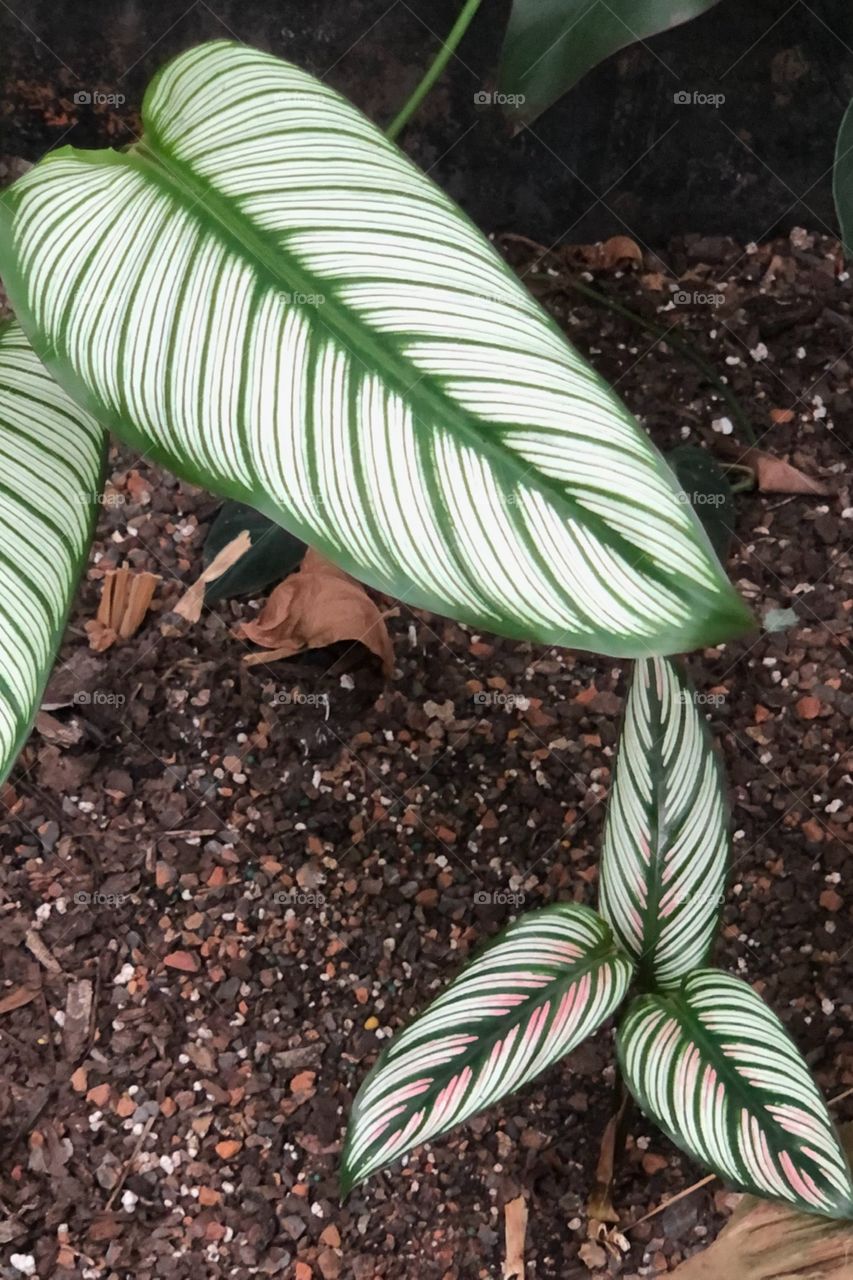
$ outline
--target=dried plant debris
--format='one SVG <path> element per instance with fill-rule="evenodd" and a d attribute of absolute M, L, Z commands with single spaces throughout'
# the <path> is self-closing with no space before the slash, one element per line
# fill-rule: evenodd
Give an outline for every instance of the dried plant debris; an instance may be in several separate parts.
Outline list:
<path fill-rule="evenodd" d="M 90 647 L 94 652 L 104 652 L 120 640 L 126 640 L 135 635 L 141 626 L 149 609 L 157 585 L 160 580 L 159 575 L 146 572 L 136 573 L 126 566 L 108 572 L 104 575 L 101 597 L 96 618 L 86 624 Z"/>
<path fill-rule="evenodd" d="M 298 571 L 287 578 L 273 591 L 257 621 L 244 624 L 241 635 L 246 639 L 267 649 L 269 653 L 248 655 L 244 660 L 249 664 L 266 663 L 293 656 L 307 649 L 324 648 L 344 641 L 363 646 L 380 658 L 385 675 L 392 675 L 394 663 L 393 649 L 384 615 L 361 585 L 314 550 L 309 548 Z"/>

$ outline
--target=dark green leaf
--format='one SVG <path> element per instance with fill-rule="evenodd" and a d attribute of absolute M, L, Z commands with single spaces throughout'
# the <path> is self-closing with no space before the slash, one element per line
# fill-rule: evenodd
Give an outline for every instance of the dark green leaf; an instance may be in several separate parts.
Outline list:
<path fill-rule="evenodd" d="M 681 24 L 711 9 L 719 0 L 601 0 L 514 0 L 502 57 L 499 83 L 502 93 L 513 99 L 505 105 L 510 116 L 523 122 L 530 123 L 582 78 L 590 69 L 615 52 L 645 38 Z"/>
<path fill-rule="evenodd" d="M 675 473 L 693 510 L 702 523 L 718 557 L 723 563 L 727 560 L 733 539 L 736 510 L 731 486 L 724 471 L 714 457 L 704 449 L 689 444 L 677 448 L 667 455 L 667 460 Z"/>
<path fill-rule="evenodd" d="M 837 213 L 841 226 L 845 254 L 853 257 L 853 103 L 851 103 L 844 116 L 837 141 L 834 175 L 834 190 Z"/>
<path fill-rule="evenodd" d="M 306 543 L 245 503 L 230 500 L 222 506 L 210 530 L 204 547 L 203 561 L 206 568 L 224 547 L 242 532 L 248 532 L 252 547 L 230 569 L 206 586 L 205 599 L 209 604 L 216 600 L 259 593 L 266 587 L 282 580 L 300 564 L 306 549 Z"/>

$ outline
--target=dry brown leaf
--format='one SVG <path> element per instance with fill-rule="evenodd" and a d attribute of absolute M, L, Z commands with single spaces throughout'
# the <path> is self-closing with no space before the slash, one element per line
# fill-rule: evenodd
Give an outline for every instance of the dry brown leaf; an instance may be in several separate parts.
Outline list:
<path fill-rule="evenodd" d="M 639 245 L 628 236 L 615 236 L 602 243 L 587 245 L 572 245 L 566 247 L 565 253 L 569 260 L 596 270 L 610 270 L 622 265 L 633 264 L 642 267 L 644 263 L 643 253 Z"/>
<path fill-rule="evenodd" d="M 589 1234 L 592 1239 L 597 1237 L 597 1223 L 619 1223 L 619 1216 L 612 1202 L 615 1157 L 622 1127 L 628 1104 L 627 1094 L 623 1094 L 617 1111 L 610 1117 L 602 1137 L 594 1184 L 590 1194 L 588 1206 Z"/>
<path fill-rule="evenodd" d="M 148 611 L 159 576 L 146 572 L 135 572 L 125 566 L 107 572 L 104 577 L 100 602 L 96 618 L 86 623 L 85 628 L 89 637 L 90 648 L 97 652 L 102 652 L 111 647 L 117 640 L 130 638 L 138 631 Z"/>
<path fill-rule="evenodd" d="M 70 1061 L 74 1061 L 82 1055 L 88 1042 L 94 995 L 94 989 L 92 981 L 88 979 L 81 979 L 70 982 L 66 994 L 65 1017 L 62 1028 L 62 1037 L 66 1058 Z"/>
<path fill-rule="evenodd" d="M 0 1014 L 4 1014 L 25 1006 L 38 996 L 41 987 L 25 985 L 17 988 L 10 992 L 0 1000 Z"/>
<path fill-rule="evenodd" d="M 751 448 L 742 451 L 737 445 L 730 445 L 720 442 L 720 451 L 736 460 L 738 464 L 750 468 L 754 473 L 758 490 L 764 493 L 803 494 L 814 496 L 827 496 L 830 491 L 820 482 L 808 476 L 786 461 L 762 450 Z"/>
<path fill-rule="evenodd" d="M 721 1235 L 708 1249 L 684 1262 L 672 1273 L 680 1280 L 720 1280 L 726 1276 L 740 1280 L 827 1280 L 853 1280 L 853 1227 L 848 1223 L 833 1223 L 815 1216 L 797 1212 L 774 1204 L 745 1197 Z"/>
<path fill-rule="evenodd" d="M 363 587 L 315 551 L 309 548 L 298 571 L 290 575 L 272 592 L 257 620 L 243 625 L 241 636 L 273 652 L 248 655 L 244 660 L 250 665 L 290 657 L 306 649 L 321 648 L 344 640 L 360 643 L 381 659 L 385 674 L 390 676 L 393 670 L 393 648 L 384 618 Z"/>
<path fill-rule="evenodd" d="M 643 266 L 643 252 L 639 245 L 632 239 L 623 235 L 613 236 L 602 244 L 599 249 L 599 262 L 601 267 L 605 269 L 611 269 L 622 264 L 633 263 Z"/>
<path fill-rule="evenodd" d="M 198 622 L 201 616 L 206 585 L 219 578 L 248 552 L 252 546 L 250 534 L 247 530 L 243 530 L 231 541 L 224 546 L 196 581 L 187 591 L 175 607 L 174 612 L 192 623 Z"/>
<path fill-rule="evenodd" d="M 505 1259 L 503 1269 L 503 1280 L 525 1280 L 525 1244 L 528 1216 L 527 1204 L 524 1196 L 520 1196 L 505 1204 Z"/>
<path fill-rule="evenodd" d="M 30 952 L 49 973 L 57 975 L 62 972 L 62 967 L 45 945 L 36 929 L 30 928 L 25 935 L 25 943 Z"/>
<path fill-rule="evenodd" d="M 759 491 L 766 493 L 807 494 L 815 496 L 825 496 L 830 492 L 822 483 L 808 476 L 787 462 L 761 450 L 750 449 L 742 456 L 744 465 L 751 467 L 755 473 Z"/>

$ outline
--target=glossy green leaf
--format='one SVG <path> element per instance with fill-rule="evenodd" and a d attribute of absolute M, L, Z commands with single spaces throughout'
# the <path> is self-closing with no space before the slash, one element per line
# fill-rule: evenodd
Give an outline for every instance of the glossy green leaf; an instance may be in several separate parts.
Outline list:
<path fill-rule="evenodd" d="M 523 122 L 532 122 L 597 64 L 623 48 L 692 19 L 712 8 L 719 0 L 606 0 L 514 0 L 503 51 L 499 81 L 501 92 L 509 98 L 506 107 L 509 114 Z M 680 88 L 674 79 L 674 94 Z"/>
<path fill-rule="evenodd" d="M 609 928 L 591 909 L 575 904 L 561 904 L 526 914 L 497 937 L 409 1027 L 395 1037 L 361 1087 L 353 1107 L 344 1153 L 342 1182 L 345 1193 L 376 1170 L 526 1084 L 598 1028 L 623 1000 L 634 968 L 615 945 Z"/>
<path fill-rule="evenodd" d="M 625 1079 L 647 1115 L 659 1124 L 673 1142 L 735 1187 L 833 1218 L 853 1217 L 853 1189 L 849 1166 L 822 1098 L 803 1059 L 778 1018 L 745 982 L 714 970 L 699 970 L 688 976 L 677 992 L 639 997 L 630 1007 L 617 1034 L 618 1053 Z"/>
<path fill-rule="evenodd" d="M 28 735 L 65 628 L 68 612 L 90 545 L 99 507 L 105 460 L 105 432 L 56 385 L 15 323 L 0 323 L 0 783 L 6 777 Z"/>
<path fill-rule="evenodd" d="M 217 41 L 182 54 L 156 77 L 143 102 L 144 141 L 124 152 L 55 150 L 10 189 L 0 210 L 0 262 L 11 299 L 37 349 L 66 387 L 116 432 L 185 477 L 261 510 L 357 577 L 399 599 L 504 635 L 627 656 L 690 649 L 739 635 L 751 621 L 659 454 L 609 387 L 592 372 L 467 217 L 364 117 L 325 84 L 286 63 L 241 45 Z"/>
<path fill-rule="evenodd" d="M 600 883 L 600 909 L 626 951 L 635 959 L 644 978 L 665 988 L 707 960 L 717 929 L 723 902 L 729 857 L 729 841 L 722 778 L 705 723 L 705 707 L 673 660 L 649 659 L 635 663 L 619 744 L 613 788 L 608 807 Z"/>
<path fill-rule="evenodd" d="M 851 103 L 844 116 L 837 140 L 834 173 L 834 192 L 837 213 L 841 227 L 844 251 L 848 257 L 853 257 L 853 103 Z"/>
<path fill-rule="evenodd" d="M 305 544 L 277 523 L 242 502 L 229 501 L 220 508 L 207 536 L 203 553 L 203 563 L 206 568 L 224 548 L 242 533 L 249 535 L 251 545 L 238 561 L 217 578 L 205 585 L 205 600 L 209 603 L 222 599 L 259 593 L 268 586 L 281 581 L 299 565 L 306 550 Z"/>

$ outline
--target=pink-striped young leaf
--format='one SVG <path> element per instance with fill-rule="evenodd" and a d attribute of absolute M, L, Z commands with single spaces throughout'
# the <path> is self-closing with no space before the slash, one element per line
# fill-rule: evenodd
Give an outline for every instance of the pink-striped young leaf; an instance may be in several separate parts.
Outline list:
<path fill-rule="evenodd" d="M 600 909 L 624 949 L 636 959 L 642 977 L 653 987 L 676 986 L 682 976 L 706 962 L 718 927 L 729 861 L 729 840 L 721 774 L 702 713 L 690 684 L 673 661 L 656 658 L 636 662 L 628 697 L 606 823 L 600 883 Z"/>
<path fill-rule="evenodd" d="M 675 1144 L 737 1188 L 832 1218 L 853 1217 L 853 1186 L 849 1167 L 821 1095 L 802 1057 L 777 1017 L 745 982 L 714 970 L 699 970 L 686 977 L 678 991 L 640 997 L 631 1004 L 619 1030 L 617 1044 L 624 1077 L 646 1114 L 657 1122 Z"/>
<path fill-rule="evenodd" d="M 342 1186 L 345 1194 L 371 1173 L 522 1086 L 596 1030 L 623 1000 L 634 968 L 618 949 L 608 926 L 593 910 L 577 904 L 559 904 L 526 914 L 493 940 L 414 1023 L 392 1040 L 361 1087 L 353 1107 L 343 1159 Z"/>

